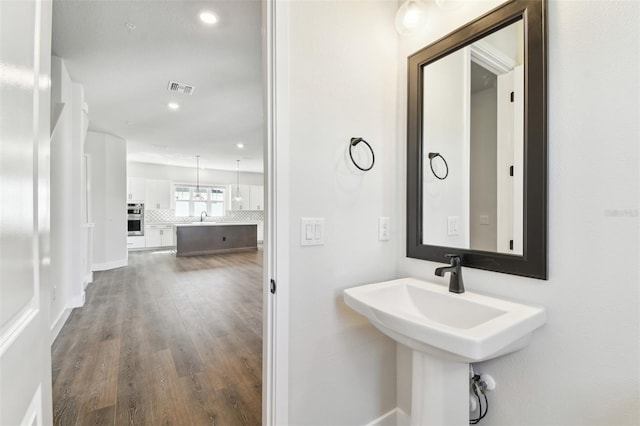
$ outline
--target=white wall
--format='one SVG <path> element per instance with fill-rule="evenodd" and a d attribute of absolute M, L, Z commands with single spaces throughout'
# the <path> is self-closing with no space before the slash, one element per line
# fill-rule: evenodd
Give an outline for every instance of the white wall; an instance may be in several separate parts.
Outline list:
<path fill-rule="evenodd" d="M 185 167 L 171 166 L 147 163 L 131 162 L 127 162 L 127 177 L 139 177 L 149 179 L 167 179 L 177 183 L 196 183 L 196 175 L 195 156 L 194 158 L 194 167 Z M 204 169 L 200 168 L 200 184 L 221 185 L 236 184 L 236 171 L 227 171 Z M 264 185 L 264 178 L 262 173 L 251 173 L 240 171 L 240 181 L 241 185 Z"/>
<path fill-rule="evenodd" d="M 278 4 L 290 7 L 288 69 L 280 71 L 289 73 L 288 98 L 278 100 L 291 108 L 287 125 L 280 122 L 279 130 L 289 134 L 289 163 L 277 165 L 288 168 L 290 189 L 289 262 L 290 291 L 289 334 L 289 425 L 363 425 L 396 407 L 395 371 L 395 344 L 376 330 L 363 318 L 344 305 L 342 291 L 346 288 L 395 276 L 395 243 L 377 241 L 377 221 L 379 216 L 394 216 L 395 130 L 396 37 L 393 23 L 396 7 L 395 2 L 365 1 L 303 1 Z M 362 173 L 349 164 L 347 149 L 350 137 L 363 137 L 375 149 L 376 163 L 371 171 Z M 300 247 L 300 221 L 301 217 L 318 217 L 326 219 L 326 242 L 324 246 Z"/>
<path fill-rule="evenodd" d="M 95 225 L 93 233 L 93 270 L 101 270 L 110 269 L 127 265 L 127 245 L 126 174 L 126 140 L 100 132 L 88 131 L 85 150 L 91 157 L 91 209 Z"/>
<path fill-rule="evenodd" d="M 524 25 L 523 20 L 520 20 L 504 28 L 499 31 L 489 35 L 482 39 L 482 42 L 495 49 L 518 64 L 522 64 L 524 60 L 524 46 L 523 39 Z"/>
<path fill-rule="evenodd" d="M 53 290 L 51 313 L 52 327 L 54 337 L 60 329 L 71 309 L 83 305 L 83 275 L 81 258 L 82 254 L 82 190 L 81 179 L 83 148 L 81 125 L 81 108 L 77 105 L 83 103 L 82 88 L 71 80 L 63 59 L 52 56 L 52 90 L 51 103 L 53 111 L 59 110 L 60 106 L 64 105 L 51 140 L 51 275 Z"/>
<path fill-rule="evenodd" d="M 497 390 L 489 395 L 490 409 L 484 423 L 495 425 L 615 425 L 639 423 L 639 286 L 639 228 L 638 224 L 640 112 L 639 101 L 640 3 L 635 1 L 587 1 L 551 0 L 549 4 L 548 58 L 549 252 L 549 281 L 543 281 L 464 268 L 466 288 L 544 306 L 548 309 L 548 321 L 525 350 L 477 366 L 480 371 L 492 373 L 498 383 Z M 418 36 L 399 41 L 399 140 L 404 140 L 406 69 L 405 56 L 494 6 L 495 2 L 466 3 L 456 10 L 431 10 L 431 26 Z M 435 263 L 405 258 L 404 246 L 401 242 L 398 254 L 400 276 L 412 276 L 434 280 Z M 406 350 L 398 351 L 400 406 L 407 410 Z M 404 147 L 400 145 L 396 186 L 402 195 L 397 198 L 398 206 L 404 206 Z M 403 210 L 397 228 L 404 229 Z"/>

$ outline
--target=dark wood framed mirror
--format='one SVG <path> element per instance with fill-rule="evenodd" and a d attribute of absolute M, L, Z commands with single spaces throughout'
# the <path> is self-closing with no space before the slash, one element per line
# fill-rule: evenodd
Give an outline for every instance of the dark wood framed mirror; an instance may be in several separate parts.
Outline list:
<path fill-rule="evenodd" d="M 511 0 L 410 56 L 408 62 L 407 195 L 407 257 L 448 263 L 446 254 L 460 254 L 464 266 L 542 279 L 547 279 L 547 201 L 546 0 Z"/>

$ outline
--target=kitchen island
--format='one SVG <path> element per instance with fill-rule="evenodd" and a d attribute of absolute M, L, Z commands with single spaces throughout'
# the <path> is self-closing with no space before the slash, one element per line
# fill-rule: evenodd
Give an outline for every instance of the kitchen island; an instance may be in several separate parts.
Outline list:
<path fill-rule="evenodd" d="M 257 225 L 249 223 L 231 223 L 197 222 L 198 223 L 180 224 L 176 224 L 176 256 L 192 256 L 219 253 L 251 249 L 257 249 Z"/>

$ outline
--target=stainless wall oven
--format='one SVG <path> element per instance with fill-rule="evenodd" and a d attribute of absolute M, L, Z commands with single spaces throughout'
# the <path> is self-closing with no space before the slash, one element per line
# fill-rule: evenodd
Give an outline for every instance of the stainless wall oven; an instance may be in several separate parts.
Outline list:
<path fill-rule="evenodd" d="M 144 204 L 140 203 L 134 203 L 132 204 L 128 204 L 127 210 L 128 226 L 128 236 L 144 236 Z"/>

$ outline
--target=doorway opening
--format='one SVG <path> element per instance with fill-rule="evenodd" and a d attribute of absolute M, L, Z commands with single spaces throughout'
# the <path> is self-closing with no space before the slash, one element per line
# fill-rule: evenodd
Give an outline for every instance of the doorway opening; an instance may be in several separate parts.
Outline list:
<path fill-rule="evenodd" d="M 135 415 L 158 422 L 173 418 L 178 423 L 193 422 L 194 409 L 205 418 L 225 419 L 223 424 L 262 422 L 262 336 L 268 333 L 263 307 L 266 281 L 262 258 L 268 249 L 179 258 L 173 250 L 179 235 L 168 230 L 145 229 L 152 224 L 196 225 L 188 222 L 258 222 L 258 236 L 265 221 L 264 136 L 262 6 L 260 1 L 236 2 L 56 2 L 53 6 L 53 55 L 60 58 L 72 84 L 82 85 L 89 118 L 88 135 L 99 134 L 126 141 L 125 166 L 129 201 L 144 200 L 144 221 L 140 225 L 144 246 L 128 254 L 128 266 L 96 272 L 93 283 L 86 286 L 87 306 L 73 313 L 54 346 L 54 414 L 56 421 L 105 418 L 123 419 Z M 93 194 L 86 197 L 95 218 L 105 210 L 90 201 L 97 197 L 99 182 L 92 181 Z M 203 206 L 192 199 L 201 188 L 212 188 Z M 100 174 L 100 155 L 92 151 L 91 171 Z M 217 17 L 214 25 L 199 20 L 205 8 Z M 109 185 L 114 171 L 104 169 L 105 186 Z M 133 195 L 141 180 L 145 182 L 143 195 Z M 97 219 L 92 244 L 100 245 Z M 175 196 L 188 188 L 189 200 Z M 212 198 L 221 194 L 223 207 Z M 171 194 L 168 203 L 162 200 L 165 192 Z M 264 200 L 260 203 L 249 202 L 254 196 Z M 238 202 L 238 191 L 247 204 Z M 235 409 L 223 408 L 226 400 Z M 198 155 L 200 167 L 192 167 Z M 190 202 L 186 215 L 184 201 Z"/>

